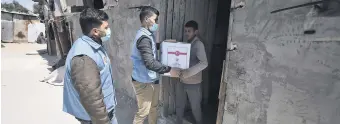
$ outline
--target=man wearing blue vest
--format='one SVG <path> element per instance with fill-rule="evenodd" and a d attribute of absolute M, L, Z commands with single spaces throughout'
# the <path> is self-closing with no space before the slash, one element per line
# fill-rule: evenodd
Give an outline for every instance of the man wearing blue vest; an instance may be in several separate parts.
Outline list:
<path fill-rule="evenodd" d="M 141 9 L 140 16 L 140 20 L 142 24 L 141 28 L 137 32 L 137 33 L 133 42 L 131 60 L 132 58 L 133 65 L 132 80 L 135 88 L 138 106 L 138 110 L 133 120 L 133 124 L 143 124 L 144 120 L 148 115 L 148 120 L 149 124 L 157 124 L 157 111 L 159 92 L 159 83 L 158 85 L 159 76 L 157 75 L 170 72 L 174 77 L 178 73 L 179 75 L 179 69 L 171 69 L 171 67 L 161 64 L 156 58 L 157 45 L 154 38 L 155 37 L 154 33 L 157 31 L 158 27 L 157 20 L 158 20 L 159 12 L 157 9 L 148 6 L 144 7 L 134 7 Z"/>
<path fill-rule="evenodd" d="M 81 12 L 79 22 L 84 35 L 77 39 L 68 53 L 65 65 L 66 68 L 64 81 L 63 110 L 64 111 L 72 115 L 82 124 L 117 124 L 114 112 L 116 104 L 115 91 L 113 83 L 111 65 L 110 60 L 106 51 L 102 45 L 103 42 L 109 42 L 111 31 L 108 24 L 108 15 L 103 11 L 92 8 L 88 8 Z"/>

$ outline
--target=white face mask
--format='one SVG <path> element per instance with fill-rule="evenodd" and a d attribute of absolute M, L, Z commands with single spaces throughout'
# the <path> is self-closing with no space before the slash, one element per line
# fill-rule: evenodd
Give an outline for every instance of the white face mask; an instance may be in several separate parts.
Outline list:
<path fill-rule="evenodd" d="M 102 42 L 106 42 L 110 40 L 111 31 L 109 27 L 105 32 L 106 32 L 106 35 L 102 37 L 101 38 Z"/>

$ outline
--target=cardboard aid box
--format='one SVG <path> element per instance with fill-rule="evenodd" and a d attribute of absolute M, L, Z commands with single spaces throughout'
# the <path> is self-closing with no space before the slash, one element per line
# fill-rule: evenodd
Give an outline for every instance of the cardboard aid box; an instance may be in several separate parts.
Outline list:
<path fill-rule="evenodd" d="M 161 61 L 162 63 L 171 67 L 182 68 L 180 69 L 185 69 L 189 68 L 191 44 L 187 43 L 177 42 L 162 42 L 161 47 Z M 170 76 L 170 73 L 166 73 L 163 75 L 167 76 Z"/>

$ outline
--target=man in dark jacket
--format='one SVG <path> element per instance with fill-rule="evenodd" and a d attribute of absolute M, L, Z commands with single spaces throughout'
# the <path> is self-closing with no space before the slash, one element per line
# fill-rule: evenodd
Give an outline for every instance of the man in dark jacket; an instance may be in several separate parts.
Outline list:
<path fill-rule="evenodd" d="M 157 20 L 158 20 L 159 12 L 158 10 L 152 7 L 141 7 L 140 20 L 142 24 L 141 28 L 138 30 L 133 43 L 132 52 L 131 58 L 133 63 L 133 67 L 132 78 L 136 92 L 137 101 L 138 105 L 138 110 L 136 114 L 134 119 L 133 124 L 143 124 L 145 118 L 148 116 L 148 120 L 149 124 L 157 124 L 157 111 L 159 92 L 159 86 L 158 82 L 159 78 L 159 74 L 167 73 L 170 72 L 175 77 L 178 71 L 179 74 L 179 69 L 172 69 L 171 67 L 164 65 L 156 59 L 157 47 L 154 37 L 155 37 L 154 33 L 157 31 L 158 27 Z"/>
<path fill-rule="evenodd" d="M 112 78 L 112 73 L 110 60 L 102 44 L 104 42 L 109 42 L 111 31 L 108 24 L 109 17 L 105 12 L 91 8 L 88 8 L 81 12 L 79 22 L 84 35 L 77 39 L 74 43 L 68 54 L 65 65 L 66 68 L 64 81 L 63 110 L 64 111 L 72 115 L 82 123 L 80 124 L 118 124 L 114 113 L 115 111 L 116 101 L 115 96 L 114 81 Z"/>

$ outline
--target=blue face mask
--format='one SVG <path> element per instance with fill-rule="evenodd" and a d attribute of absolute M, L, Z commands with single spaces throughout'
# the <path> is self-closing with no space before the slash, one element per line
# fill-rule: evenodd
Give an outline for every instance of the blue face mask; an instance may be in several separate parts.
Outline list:
<path fill-rule="evenodd" d="M 151 28 L 149 30 L 152 32 L 156 32 L 158 28 L 158 24 L 154 23 L 156 24 L 153 24 Z"/>
<path fill-rule="evenodd" d="M 101 38 L 102 42 L 106 42 L 110 40 L 111 31 L 109 27 L 105 32 L 106 32 L 106 35 L 102 37 Z"/>

